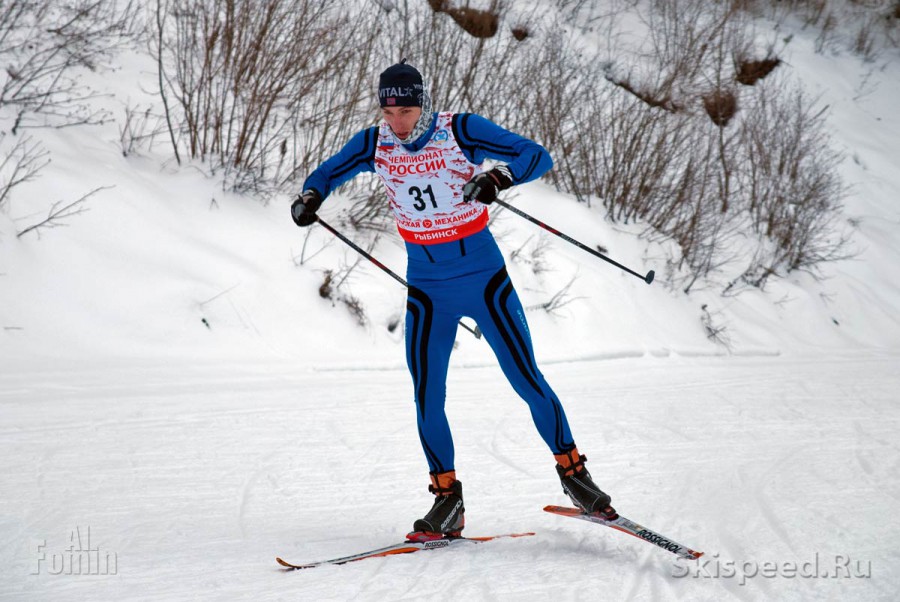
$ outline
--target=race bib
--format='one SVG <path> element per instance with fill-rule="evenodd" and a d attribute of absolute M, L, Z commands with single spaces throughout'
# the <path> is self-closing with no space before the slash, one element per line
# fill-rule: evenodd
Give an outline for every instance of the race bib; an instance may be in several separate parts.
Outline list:
<path fill-rule="evenodd" d="M 399 232 L 405 241 L 421 244 L 430 244 L 458 240 L 481 230 L 486 226 L 488 218 L 487 207 L 480 203 L 463 201 L 462 188 L 474 175 L 480 172 L 480 167 L 469 162 L 454 138 L 451 127 L 452 113 L 439 113 L 433 136 L 423 149 L 412 153 L 398 142 L 387 124 L 381 124 L 375 156 L 375 170 L 385 186 L 390 205 L 396 219 Z"/>

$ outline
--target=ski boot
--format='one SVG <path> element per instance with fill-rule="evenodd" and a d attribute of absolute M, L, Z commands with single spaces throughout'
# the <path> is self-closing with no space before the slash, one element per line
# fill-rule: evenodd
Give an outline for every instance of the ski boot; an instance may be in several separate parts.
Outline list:
<path fill-rule="evenodd" d="M 436 496 L 433 506 L 424 518 L 415 521 L 412 532 L 407 535 L 408 541 L 428 541 L 438 539 L 460 537 L 464 524 L 464 508 L 461 482 L 456 480 L 454 470 L 442 473 L 429 473 L 432 483 L 427 489 Z"/>
<path fill-rule="evenodd" d="M 562 484 L 563 491 L 579 509 L 588 514 L 596 514 L 608 520 L 613 520 L 618 516 L 616 512 L 611 506 L 611 497 L 600 489 L 592 480 L 590 474 L 585 467 L 586 457 L 578 453 L 576 448 L 562 454 L 553 455 L 557 462 L 556 468 Z"/>

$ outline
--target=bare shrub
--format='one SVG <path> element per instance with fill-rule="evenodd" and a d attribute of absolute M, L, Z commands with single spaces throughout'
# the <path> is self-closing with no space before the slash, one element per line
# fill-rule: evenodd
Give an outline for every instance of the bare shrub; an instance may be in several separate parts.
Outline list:
<path fill-rule="evenodd" d="M 79 80 L 84 70 L 94 71 L 104 68 L 112 55 L 133 38 L 138 8 L 136 2 L 109 0 L 77 0 L 63 3 L 52 0 L 8 0 L 0 3 L 0 63 L 4 64 L 0 77 L 0 112 L 11 119 L 10 133 L 16 137 L 22 129 L 40 127 L 63 127 L 104 122 L 110 115 L 91 103 L 97 94 Z M 0 145 L 0 209 L 8 202 L 13 188 L 36 177 L 49 162 L 49 153 L 30 136 L 23 136 L 14 143 Z M 43 228 L 55 225 L 63 218 L 78 212 L 72 205 L 60 208 L 58 203 L 53 206 Z M 36 228 L 32 227 L 20 232 L 19 236 Z"/>
<path fill-rule="evenodd" d="M 13 134 L 21 127 L 62 126 L 103 122 L 108 117 L 106 113 L 93 107 L 90 101 L 96 94 L 78 80 L 78 69 L 96 70 L 102 67 L 114 52 L 132 37 L 138 6 L 132 1 L 100 0 L 77 0 L 63 3 L 52 0 L 9 0 L 0 4 L 0 60 L 4 65 L 0 83 L 0 107 L 12 107 L 15 113 L 12 129 Z"/>
<path fill-rule="evenodd" d="M 38 177 L 39 172 L 50 163 L 49 152 L 30 136 L 16 137 L 14 142 L 6 149 L 7 134 L 0 132 L 0 211 L 9 203 L 11 191 L 16 187 Z"/>
<path fill-rule="evenodd" d="M 351 295 L 343 295 L 340 300 L 345 306 L 356 320 L 359 326 L 365 326 L 368 322 L 363 303 L 358 297 Z"/>
<path fill-rule="evenodd" d="M 589 126 L 596 136 L 594 147 L 585 159 L 592 161 L 598 175 L 592 193 L 602 199 L 610 217 L 617 221 L 628 222 L 644 218 L 653 223 L 652 215 L 660 210 L 659 197 L 667 189 L 678 188 L 676 165 L 689 149 L 684 134 L 688 123 L 685 117 L 669 116 L 666 112 L 650 109 L 625 95 L 606 96 L 608 115 L 604 112 L 592 113 L 589 117 Z M 685 192 L 684 196 L 677 194 L 672 197 L 675 205 L 693 196 Z M 574 174 L 583 173 L 591 164 L 571 168 Z M 690 176 L 694 172 L 689 160 L 686 173 Z"/>
<path fill-rule="evenodd" d="M 311 236 L 313 232 L 313 228 L 304 228 L 304 240 L 299 255 L 294 255 L 292 251 L 292 261 L 294 265 L 298 267 L 303 265 L 308 261 L 326 249 L 330 245 L 331 241 L 330 241 L 319 247 L 315 250 L 308 253 L 308 248 Z"/>
<path fill-rule="evenodd" d="M 857 26 L 857 32 L 854 37 L 852 47 L 853 51 L 860 55 L 867 61 L 873 61 L 876 57 L 878 53 L 878 44 L 875 21 L 877 17 L 870 17 Z"/>
<path fill-rule="evenodd" d="M 531 236 L 516 249 L 510 252 L 510 259 L 515 262 L 521 262 L 528 266 L 531 270 L 533 274 L 537 275 L 551 270 L 547 256 L 547 251 L 551 249 L 552 245 L 547 237 L 542 235 L 538 235 L 536 242 L 532 243 L 533 236 Z"/>
<path fill-rule="evenodd" d="M 745 43 L 741 36 L 746 35 L 743 21 L 735 4 L 712 5 L 704 0 L 655 0 L 644 16 L 650 39 L 650 56 L 645 60 L 650 66 L 644 72 L 645 85 L 658 90 L 657 97 L 668 97 L 676 105 L 689 104 L 685 97 L 693 96 L 698 84 L 709 78 L 719 70 L 724 49 L 742 47 Z"/>
<path fill-rule="evenodd" d="M 680 104 L 673 100 L 668 92 L 643 89 L 637 89 L 628 79 L 616 79 L 613 75 L 608 73 L 605 78 L 611 83 L 630 93 L 650 107 L 655 108 L 659 108 L 673 113 L 678 112 L 682 108 Z"/>
<path fill-rule="evenodd" d="M 550 296 L 546 301 L 526 307 L 527 310 L 532 310 L 541 309 L 552 315 L 558 315 L 558 311 L 564 307 L 584 297 L 578 297 L 572 296 L 570 291 L 577 278 L 576 274 L 563 286 Z"/>
<path fill-rule="evenodd" d="M 298 167 L 308 165 L 308 158 L 322 141 L 314 137 L 310 145 L 300 141 L 297 135 L 306 121 L 325 114 L 331 126 L 335 115 L 346 115 L 345 107 L 357 108 L 359 85 L 327 98 L 319 92 L 322 82 L 353 79 L 355 74 L 333 67 L 352 61 L 355 48 L 342 35 L 356 27 L 334 5 L 303 0 L 267 0 L 261 3 L 248 0 L 172 0 L 159 20 L 159 41 L 154 49 L 163 71 L 164 91 L 170 92 L 177 102 L 177 131 L 172 136 L 191 158 L 207 161 L 213 169 L 223 169 L 229 186 L 238 190 L 261 190 L 265 184 L 289 177 Z"/>
<path fill-rule="evenodd" d="M 136 106 L 126 106 L 124 110 L 124 118 L 119 124 L 119 141 L 121 150 L 124 157 L 137 153 L 140 148 L 151 148 L 155 138 L 166 131 L 166 126 L 163 116 L 154 114 L 151 106 L 141 109 Z"/>
<path fill-rule="evenodd" d="M 318 293 L 321 298 L 330 300 L 333 306 L 339 303 L 346 307 L 360 326 L 365 326 L 368 322 L 365 312 L 363 303 L 359 298 L 345 290 L 343 286 L 352 272 L 360 264 L 358 259 L 350 265 L 343 264 L 336 270 L 325 270 L 323 274 L 323 280 L 318 289 Z"/>
<path fill-rule="evenodd" d="M 468 109 L 480 112 L 543 143 L 553 153 L 557 167 L 548 175 L 555 185 L 589 204 L 598 198 L 612 221 L 646 223 L 648 237 L 673 240 L 679 253 L 671 259 L 672 283 L 689 292 L 700 280 L 725 269 L 752 270 L 756 259 L 769 258 L 779 236 L 777 230 L 759 227 L 758 250 L 733 252 L 734 244 L 762 215 L 750 211 L 752 195 L 764 178 L 746 156 L 759 150 L 750 146 L 743 125 L 757 118 L 760 98 L 781 92 L 772 87 L 760 88 L 780 62 L 770 46 L 762 60 L 746 58 L 758 56 L 746 15 L 738 10 L 736 3 L 711 6 L 703 0 L 669 0 L 653 3 L 651 12 L 645 15 L 650 43 L 629 65 L 603 60 L 574 43 L 562 23 L 544 23 L 540 32 L 542 45 L 510 46 L 511 40 L 498 35 L 490 41 L 461 38 L 432 16 L 401 14 L 415 31 L 428 32 L 411 39 L 405 53 L 425 73 L 436 73 L 433 90 Z M 551 81 L 553 85 L 506 87 L 509 81 Z M 827 253 L 800 254 L 824 260 L 835 255 Z M 749 87 L 734 89 L 735 80 Z M 814 230 L 823 224 L 808 224 Z"/>
<path fill-rule="evenodd" d="M 609 217 L 616 221 L 640 221 L 648 225 L 647 237 L 673 240 L 680 252 L 673 265 L 674 272 L 682 271 L 688 274 L 681 286 L 688 291 L 698 279 L 721 266 L 725 261 L 723 254 L 732 231 L 730 215 L 722 213 L 723 183 L 717 164 L 720 132 L 701 127 L 695 118 L 686 114 L 673 114 L 652 108 L 615 88 L 591 105 L 602 108 L 583 116 L 586 131 L 592 132 L 592 144 L 579 146 L 577 157 L 569 157 L 572 178 L 562 183 L 575 186 L 583 196 L 592 195 L 601 199 Z"/>
<path fill-rule="evenodd" d="M 743 0 L 743 8 L 759 15 L 764 15 L 780 23 L 789 18 L 799 19 L 804 25 L 817 31 L 815 46 L 817 52 L 846 49 L 861 55 L 866 61 L 874 60 L 884 47 L 896 47 L 900 42 L 896 35 L 894 22 L 900 15 L 900 5 L 894 0 L 782 0 L 776 3 L 763 0 Z"/>
<path fill-rule="evenodd" d="M 816 38 L 815 43 L 815 48 L 816 52 L 821 53 L 831 46 L 836 46 L 839 37 L 838 30 L 839 19 L 833 13 L 828 12 L 822 20 L 819 29 L 819 33 Z"/>
<path fill-rule="evenodd" d="M 85 203 L 88 198 L 101 190 L 107 189 L 111 187 L 99 187 L 87 193 L 78 199 L 74 201 L 64 204 L 62 200 L 54 202 L 51 207 L 46 218 L 22 230 L 17 233 L 17 239 L 28 233 L 33 232 L 40 237 L 41 230 L 51 229 L 68 225 L 63 221 L 88 210 Z"/>
<path fill-rule="evenodd" d="M 748 275 L 746 282 L 761 286 L 766 280 L 752 274 L 783 274 L 841 257 L 845 238 L 833 236 L 829 228 L 839 211 L 841 188 L 827 140 L 821 137 L 822 128 L 803 99 L 792 103 L 779 101 L 788 93 L 775 85 L 763 85 L 780 62 L 770 47 L 764 60 L 746 60 L 755 54 L 746 17 L 730 6 L 711 7 L 700 0 L 655 3 L 644 19 L 650 30 L 651 47 L 636 64 L 607 69 L 607 78 L 616 88 L 592 88 L 583 96 L 572 90 L 581 110 L 575 116 L 582 132 L 591 132 L 591 144 L 555 135 L 565 153 L 557 164 L 555 183 L 582 199 L 600 198 L 611 220 L 628 222 L 638 220 L 648 225 L 646 236 L 675 241 L 679 254 L 669 260 L 670 283 L 687 292 L 714 273 L 736 269 Z M 796 161 L 796 178 L 771 178 L 771 168 Z M 781 189 L 780 194 L 766 194 L 766 210 L 760 209 L 761 190 Z M 562 63 L 583 65 L 555 49 Z M 749 242 L 745 235 L 748 229 L 759 233 L 759 238 Z M 778 104 L 780 119 L 773 119 L 771 105 Z M 750 247 L 734 251 L 741 237 Z M 744 89 L 733 88 L 735 80 L 749 85 Z M 554 123 L 555 130 L 565 131 L 565 125 Z"/>
<path fill-rule="evenodd" d="M 530 53 L 519 59 L 526 61 L 525 80 L 536 82 L 548 82 L 548 85 L 533 85 L 514 92 L 516 115 L 509 126 L 529 135 L 554 152 L 554 156 L 558 159 L 557 168 L 549 174 L 556 184 L 579 196 L 591 194 L 587 187 L 575 183 L 582 178 L 572 170 L 578 170 L 576 157 L 584 145 L 584 118 L 595 106 L 591 96 L 602 73 L 602 65 L 591 62 L 589 56 L 581 54 L 574 42 L 561 35 L 561 26 L 556 25 L 544 33 L 547 39 L 542 45 L 529 48 Z"/>
<path fill-rule="evenodd" d="M 760 60 L 753 33 L 738 3 L 710 4 L 704 0 L 657 0 L 644 15 L 648 43 L 635 52 L 621 53 L 612 42 L 607 57 L 585 49 L 562 21 L 539 19 L 537 14 L 516 15 L 517 26 L 530 32 L 523 42 L 509 29 L 499 29 L 489 37 L 473 37 L 446 16 L 451 2 L 380 4 L 374 23 L 363 13 L 338 13 L 306 0 L 268 0 L 262 5 L 245 0 L 172 0 L 160 29 L 158 56 L 165 71 L 165 87 L 175 99 L 179 118 L 173 136 L 189 155 L 224 170 L 235 188 L 276 190 L 293 185 L 360 128 L 377 121 L 378 111 L 372 89 L 380 70 L 404 57 L 423 74 L 433 95 L 435 110 L 473 111 L 540 142 L 552 152 L 556 166 L 548 177 L 558 187 L 586 203 L 600 202 L 611 221 L 646 223 L 646 237 L 673 241 L 676 250 L 667 262 L 672 284 L 687 292 L 714 273 L 731 266 L 748 275 L 804 269 L 838 256 L 826 233 L 827 220 L 813 220 L 814 207 L 834 217 L 839 186 L 828 156 L 811 152 L 816 120 L 802 119 L 805 104 L 778 104 L 782 90 L 770 83 L 779 60 L 770 46 Z M 341 191 L 350 199 L 341 222 L 377 234 L 392 223 L 375 178 L 363 176 Z M 790 163 L 791 144 L 800 149 L 803 175 L 792 180 L 771 175 L 778 161 Z M 612 27 L 614 10 L 600 21 L 588 3 L 575 3 L 595 25 Z M 379 43 L 381 32 L 402 32 L 396 47 Z M 331 275 L 324 290 L 333 296 L 338 279 Z M 749 245 L 739 253 L 730 251 L 736 239 Z M 777 203 L 778 194 L 795 199 L 786 205 Z M 741 238 L 749 230 L 757 239 Z"/>
<path fill-rule="evenodd" d="M 799 269 L 810 270 L 820 263 L 846 257 L 846 237 L 834 232 L 835 223 L 839 216 L 843 197 L 846 191 L 837 174 L 836 168 L 842 158 L 829 144 L 823 109 L 817 109 L 800 88 L 773 82 L 757 99 L 743 123 L 742 135 L 746 150 L 743 187 L 747 195 L 747 210 L 756 231 L 774 243 L 771 252 L 754 260 L 756 264 L 747 271 L 751 274 L 784 273 Z"/>
<path fill-rule="evenodd" d="M 346 217 L 345 222 L 350 224 L 355 230 L 362 231 L 367 230 L 375 232 L 382 232 L 389 229 L 393 226 L 393 218 L 384 201 L 384 193 L 381 183 L 373 178 L 367 178 L 356 184 L 349 207 L 345 213 Z"/>
<path fill-rule="evenodd" d="M 525 57 L 531 49 L 525 44 L 520 44 L 509 34 L 473 38 L 455 25 L 453 21 L 430 9 L 420 10 L 411 7 L 410 12 L 396 11 L 384 22 L 386 29 L 395 31 L 407 27 L 418 34 L 408 38 L 398 51 L 378 45 L 373 50 L 373 58 L 381 71 L 384 65 L 396 62 L 399 57 L 404 57 L 423 74 L 432 95 L 435 110 L 451 110 L 477 112 L 512 129 L 527 119 L 519 110 L 523 64 L 530 63 Z"/>
<path fill-rule="evenodd" d="M 729 351 L 731 351 L 732 345 L 730 337 L 727 333 L 727 326 L 715 324 L 713 314 L 709 311 L 707 303 L 701 306 L 701 323 L 706 333 L 708 339 L 717 344 L 721 345 Z"/>

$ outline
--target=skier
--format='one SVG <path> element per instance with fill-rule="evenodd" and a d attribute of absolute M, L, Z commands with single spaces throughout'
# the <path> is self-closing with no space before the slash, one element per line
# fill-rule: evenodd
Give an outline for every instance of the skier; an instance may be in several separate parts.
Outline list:
<path fill-rule="evenodd" d="M 459 320 L 464 315 L 475 320 L 513 388 L 528 404 L 537 430 L 554 455 L 563 490 L 582 511 L 615 517 L 610 497 L 594 483 L 575 444 L 562 405 L 538 369 L 522 305 L 508 275 L 502 255 L 488 228 L 488 207 L 500 191 L 539 178 L 552 167 L 552 159 L 543 147 L 474 113 L 432 112 L 431 98 L 420 73 L 403 59 L 380 74 L 378 94 L 384 122 L 357 133 L 339 152 L 319 165 L 305 180 L 302 193 L 290 208 L 296 225 L 306 227 L 316 222 L 316 211 L 332 191 L 361 172 L 375 172 L 382 181 L 408 255 L 407 277 L 408 289 L 405 334 L 407 362 L 412 377 L 419 435 L 429 468 L 429 491 L 435 495 L 433 507 L 423 518 L 415 521 L 409 539 L 459 536 L 464 526 L 464 507 L 461 481 L 456 480 L 453 443 L 445 409 L 447 371 Z M 480 166 L 486 158 L 506 162 L 484 172 Z"/>

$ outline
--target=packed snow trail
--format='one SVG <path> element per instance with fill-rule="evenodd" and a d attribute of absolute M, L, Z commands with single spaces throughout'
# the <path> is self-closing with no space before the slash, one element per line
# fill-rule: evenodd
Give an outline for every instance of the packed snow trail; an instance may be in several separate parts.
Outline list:
<path fill-rule="evenodd" d="M 85 599 L 373 600 L 414 598 L 425 593 L 436 599 L 581 599 L 583 591 L 602 591 L 607 599 L 892 599 L 900 586 L 899 562 L 900 424 L 898 356 L 873 354 L 819 357 L 644 358 L 549 364 L 543 370 L 565 403 L 579 447 L 588 456 L 590 468 L 621 512 L 707 552 L 693 566 L 621 533 L 542 512 L 546 504 L 566 504 L 549 455 L 534 429 L 527 411 L 495 367 L 451 368 L 448 409 L 457 444 L 457 470 L 466 486 L 467 536 L 535 530 L 536 536 L 519 540 L 284 574 L 272 563 L 275 554 L 299 560 L 335 557 L 395 542 L 431 504 L 405 369 L 299 370 L 296 364 L 20 366 L 0 375 L 0 563 L 0 600 Z M 830 577 L 804 577 L 799 568 L 813 562 Z M 89 547 L 92 571 L 70 563 Z"/>

